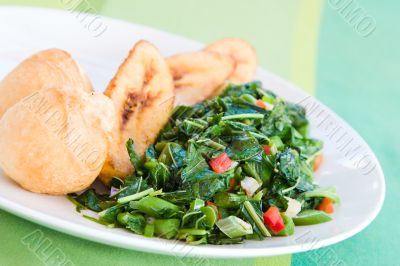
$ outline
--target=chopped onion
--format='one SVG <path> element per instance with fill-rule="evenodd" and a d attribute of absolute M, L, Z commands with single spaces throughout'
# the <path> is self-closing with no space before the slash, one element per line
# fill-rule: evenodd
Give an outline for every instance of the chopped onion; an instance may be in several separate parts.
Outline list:
<path fill-rule="evenodd" d="M 227 171 L 233 169 L 239 165 L 239 163 L 235 161 L 234 160 L 231 164 L 231 165 L 227 170 Z"/>
<path fill-rule="evenodd" d="M 266 107 L 265 108 L 266 110 L 271 111 L 274 107 L 274 105 L 267 102 L 264 102 Z"/>
<path fill-rule="evenodd" d="M 297 216 L 297 215 L 301 210 L 301 203 L 298 201 L 289 197 L 286 197 L 284 198 L 288 200 L 288 207 L 285 213 L 288 217 L 292 218 Z"/>
<path fill-rule="evenodd" d="M 110 192 L 109 198 L 110 197 L 112 197 L 119 192 L 119 189 L 115 187 L 111 187 Z"/>
<path fill-rule="evenodd" d="M 216 224 L 219 229 L 226 235 L 231 238 L 235 238 L 250 234 L 253 234 L 253 230 L 251 225 L 250 224 L 235 216 L 229 216 L 229 217 L 219 220 Z"/>
<path fill-rule="evenodd" d="M 244 191 L 245 189 L 246 195 L 250 197 L 254 195 L 254 193 L 261 187 L 261 183 L 260 185 L 257 180 L 251 177 L 245 177 L 241 182 L 241 186 Z"/>

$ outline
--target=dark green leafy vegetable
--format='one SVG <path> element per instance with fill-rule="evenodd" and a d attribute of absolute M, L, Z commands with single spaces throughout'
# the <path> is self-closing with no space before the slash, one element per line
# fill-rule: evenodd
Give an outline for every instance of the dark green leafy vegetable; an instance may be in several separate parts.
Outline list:
<path fill-rule="evenodd" d="M 272 235 L 264 224 L 263 212 L 272 206 L 278 207 L 286 228 L 273 236 L 288 236 L 294 234 L 295 225 L 315 224 L 330 221 L 331 217 L 326 213 L 315 210 L 324 198 L 329 198 L 335 203 L 341 202 L 333 187 L 321 188 L 314 181 L 313 162 L 322 151 L 323 143 L 308 136 L 309 125 L 304 107 L 286 102 L 271 92 L 263 89 L 260 82 L 252 82 L 244 85 L 228 85 L 224 92 L 218 97 L 193 106 L 179 106 L 175 108 L 169 121 L 161 131 L 155 143 L 149 146 L 142 159 L 135 153 L 133 140 L 129 140 L 126 145 L 131 162 L 135 169 L 127 178 L 114 177 L 111 183 L 111 195 L 101 195 L 90 189 L 80 195 L 74 194 L 68 197 L 77 206 L 77 210 L 89 209 L 99 213 L 99 219 L 86 216 L 90 219 L 110 227 L 124 227 L 134 233 L 150 237 L 156 236 L 168 239 L 175 238 L 192 245 L 196 245 L 208 243 L 221 245 L 241 243 L 246 239 L 264 239 Z M 263 101 L 268 108 L 260 108 L 259 101 Z M 287 217 L 286 212 L 292 216 L 298 213 L 294 218 Z"/>
<path fill-rule="evenodd" d="M 216 205 L 225 208 L 235 208 L 237 209 L 243 202 L 247 200 L 247 196 L 245 195 L 240 195 L 232 193 L 225 192 L 221 192 L 217 194 L 216 194 L 214 198 L 215 198 L 215 201 L 214 201 Z"/>
<path fill-rule="evenodd" d="M 90 189 L 79 195 L 74 195 L 70 196 L 71 200 L 73 200 L 77 207 L 77 211 L 88 208 L 89 209 L 98 212 L 102 211 L 103 210 L 102 206 L 101 208 L 102 202 L 96 193 L 94 189 Z"/>
<path fill-rule="evenodd" d="M 126 144 L 128 152 L 130 159 L 131 162 L 135 169 L 137 170 L 141 168 L 141 162 L 140 158 L 135 151 L 134 146 L 134 141 L 131 139 L 129 139 Z"/>
<path fill-rule="evenodd" d="M 140 214 L 136 213 L 133 214 L 125 212 L 126 213 L 119 213 L 117 217 L 118 222 L 137 234 L 143 234 L 144 229 L 146 225 L 146 222 L 144 216 Z"/>

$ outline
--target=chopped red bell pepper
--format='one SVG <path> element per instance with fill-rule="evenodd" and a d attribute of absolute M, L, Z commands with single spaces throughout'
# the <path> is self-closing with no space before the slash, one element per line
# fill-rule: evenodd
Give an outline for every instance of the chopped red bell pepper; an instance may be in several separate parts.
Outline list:
<path fill-rule="evenodd" d="M 268 145 L 263 145 L 264 153 L 267 155 L 271 155 L 270 146 Z"/>
<path fill-rule="evenodd" d="M 324 157 L 323 153 L 319 154 L 315 159 L 313 165 L 313 170 L 316 171 L 319 169 L 324 159 Z"/>
<path fill-rule="evenodd" d="M 278 208 L 274 206 L 271 206 L 263 215 L 264 220 L 264 224 L 276 234 L 280 232 L 285 229 L 285 227 L 283 219 L 281 216 Z"/>
<path fill-rule="evenodd" d="M 259 99 L 259 100 L 256 101 L 255 104 L 257 106 L 264 109 L 267 107 L 264 101 L 263 101 Z"/>
<path fill-rule="evenodd" d="M 220 173 L 224 173 L 226 171 L 231 167 L 233 162 L 228 156 L 226 153 L 222 153 L 222 154 L 215 158 L 210 161 L 209 164 L 211 168 L 214 172 Z"/>
<path fill-rule="evenodd" d="M 209 205 L 217 206 L 214 202 L 210 201 L 207 201 L 206 204 L 206 206 L 211 206 Z"/>
<path fill-rule="evenodd" d="M 332 200 L 329 198 L 324 198 L 320 204 L 318 205 L 317 210 L 323 211 L 329 214 L 333 213 L 334 212 L 334 208 Z"/>
<path fill-rule="evenodd" d="M 236 179 L 232 178 L 229 180 L 229 190 L 232 191 L 233 191 L 235 187 L 237 184 Z"/>

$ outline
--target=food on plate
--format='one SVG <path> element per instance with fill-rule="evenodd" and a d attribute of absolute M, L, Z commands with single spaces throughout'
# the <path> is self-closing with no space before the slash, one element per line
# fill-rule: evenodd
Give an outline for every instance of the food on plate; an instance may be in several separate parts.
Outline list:
<path fill-rule="evenodd" d="M 0 83 L 0 117 L 4 114 L 6 110 L 23 98 L 33 93 L 43 89 L 54 88 L 67 88 L 75 90 L 78 89 L 88 92 L 92 92 L 92 85 L 76 61 L 72 58 L 70 54 L 60 49 L 49 49 L 37 53 L 26 59 L 7 75 Z"/>
<path fill-rule="evenodd" d="M 22 99 L 7 110 L 0 120 L 0 165 L 6 174 L 25 189 L 34 192 L 61 195 L 82 190 L 91 185 L 100 172 L 106 158 L 109 144 L 108 134 L 113 123 L 113 107 L 111 101 L 104 95 L 85 92 L 82 90 L 51 88 L 37 91 Z"/>
<path fill-rule="evenodd" d="M 222 92 L 228 83 L 242 84 L 253 80 L 256 72 L 256 53 L 254 47 L 249 43 L 244 40 L 236 38 L 226 38 L 215 42 L 198 52 L 179 54 L 166 58 L 172 73 L 176 90 L 176 104 L 192 105 L 216 96 Z"/>
<path fill-rule="evenodd" d="M 204 50 L 208 52 L 212 52 L 229 57 L 234 61 L 234 69 L 228 78 L 229 81 L 236 84 L 242 84 L 251 81 L 254 77 L 256 72 L 257 60 L 255 48 L 251 44 L 246 41 L 242 39 L 236 38 L 226 38 L 215 42 L 207 46 Z"/>
<path fill-rule="evenodd" d="M 4 172 L 24 188 L 30 191 L 55 195 L 67 194 L 79 211 L 87 209 L 97 212 L 98 217 L 84 216 L 89 219 L 111 227 L 123 227 L 141 236 L 183 240 L 192 245 L 205 244 L 236 244 L 248 239 L 260 240 L 273 236 L 288 236 L 294 234 L 295 226 L 318 224 L 329 221 L 340 199 L 334 187 L 320 187 L 316 184 L 313 172 L 319 169 L 323 161 L 323 143 L 309 136 L 309 124 L 304 107 L 283 100 L 272 92 L 263 88 L 261 83 L 253 80 L 256 69 L 256 57 L 254 48 L 244 40 L 230 38 L 217 41 L 200 51 L 175 55 L 165 60 L 153 45 L 145 41 L 138 42 L 132 49 L 103 94 L 94 93 L 88 80 L 76 62 L 66 52 L 54 49 L 41 52 L 24 61 L 0 83 L 0 165 Z M 110 189 L 108 194 L 100 194 L 90 186 L 97 176 Z M 178 105 L 174 108 L 175 97 Z"/>
<path fill-rule="evenodd" d="M 233 61 L 231 58 L 214 53 L 210 53 L 203 51 L 187 53 L 172 56 L 167 58 L 167 62 L 173 76 L 176 93 L 176 105 L 180 104 L 191 105 L 201 102 L 210 97 L 215 93 L 216 89 L 224 85 L 224 83 L 232 72 L 234 65 Z"/>
<path fill-rule="evenodd" d="M 315 182 L 313 170 L 323 147 L 323 142 L 309 137 L 308 129 L 309 125 L 304 108 L 296 104 L 286 102 L 270 91 L 263 89 L 261 82 L 253 82 L 242 85 L 230 84 L 220 96 L 193 106 L 177 106 L 154 143 L 149 145 L 143 156 L 135 152 L 134 140 L 128 139 L 126 146 L 133 166 L 130 174 L 123 179 L 116 176 L 110 182 L 110 193 L 100 194 L 93 189 L 69 197 L 76 205 L 78 211 L 88 209 L 98 213 L 98 217 L 84 216 L 89 219 L 111 227 L 122 227 L 136 234 L 152 237 L 181 240 L 193 245 L 202 244 L 231 244 L 240 243 L 247 239 L 261 240 L 273 236 L 288 236 L 294 234 L 295 226 L 317 224 L 330 221 L 333 205 L 341 202 L 334 187 L 321 188 Z"/>
<path fill-rule="evenodd" d="M 126 143 L 129 138 L 135 139 L 135 149 L 138 155 L 142 156 L 148 146 L 154 142 L 160 130 L 167 122 L 173 108 L 175 93 L 172 78 L 167 64 L 156 48 L 151 44 L 145 41 L 139 41 L 131 51 L 108 86 L 105 93 L 113 102 L 116 111 L 115 122 L 114 126 L 112 130 L 110 146 L 106 162 L 101 172 L 100 179 L 107 185 L 114 175 L 123 178 L 132 172 L 133 168 L 126 150 Z"/>

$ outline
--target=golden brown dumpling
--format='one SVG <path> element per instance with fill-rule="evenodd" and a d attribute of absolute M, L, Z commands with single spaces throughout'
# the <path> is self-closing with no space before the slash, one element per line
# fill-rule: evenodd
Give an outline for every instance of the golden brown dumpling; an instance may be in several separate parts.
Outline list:
<path fill-rule="evenodd" d="M 24 188 L 33 192 L 57 195 L 77 192 L 88 187 L 98 176 L 106 158 L 109 144 L 109 132 L 113 124 L 114 118 L 112 102 L 105 95 L 89 93 L 77 90 L 52 88 L 38 91 L 23 99 L 8 109 L 0 120 L 0 165 L 4 172 Z"/>
<path fill-rule="evenodd" d="M 70 54 L 60 49 L 49 49 L 37 53 L 26 59 L 7 75 L 0 83 L 0 118 L 5 111 L 16 103 L 21 99 L 39 90 L 50 88 L 69 88 L 74 90 L 78 89 L 88 92 L 92 92 L 92 85 L 76 61 L 72 58 Z"/>

